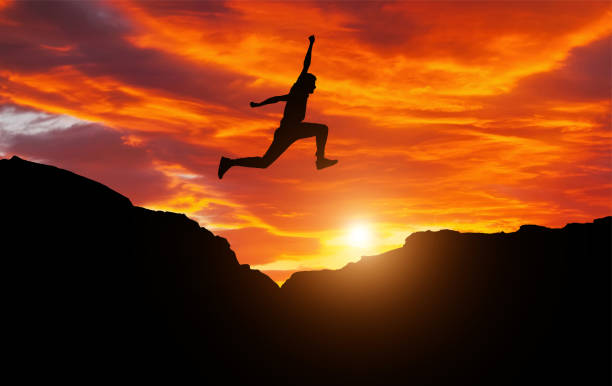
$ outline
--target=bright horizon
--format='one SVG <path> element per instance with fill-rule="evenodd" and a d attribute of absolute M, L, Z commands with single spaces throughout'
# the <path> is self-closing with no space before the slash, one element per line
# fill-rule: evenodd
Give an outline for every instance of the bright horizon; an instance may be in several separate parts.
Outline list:
<path fill-rule="evenodd" d="M 0 0 L 0 154 L 56 165 L 100 182 L 128 197 L 136 206 L 184 213 L 214 233 L 227 238 L 240 261 L 261 270 L 281 284 L 293 271 L 342 267 L 350 261 L 399 247 L 413 231 L 444 229 L 484 232 L 516 231 L 522 223 L 558 227 L 570 222 L 586 222 L 612 214 L 612 177 L 611 79 L 612 5 L 608 2 L 537 1 L 533 2 L 254 2 L 248 1 L 180 2 L 104 1 L 20 2 Z M 259 156 L 267 149 L 282 114 L 283 103 L 251 109 L 248 103 L 287 93 L 299 74 L 311 34 L 316 35 L 310 71 L 317 76 L 317 89 L 309 99 L 306 121 L 329 125 L 327 154 L 339 164 L 319 172 L 314 166 L 315 139 L 297 141 L 268 169 L 232 168 L 220 182 L 216 174 L 220 156 Z"/>

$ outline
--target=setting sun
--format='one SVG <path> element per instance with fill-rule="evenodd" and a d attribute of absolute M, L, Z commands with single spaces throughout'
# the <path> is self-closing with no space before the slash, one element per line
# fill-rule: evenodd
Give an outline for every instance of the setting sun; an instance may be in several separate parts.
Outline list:
<path fill-rule="evenodd" d="M 367 225 L 363 224 L 355 224 L 349 228 L 347 239 L 349 245 L 354 247 L 365 248 L 371 245 L 371 231 Z"/>

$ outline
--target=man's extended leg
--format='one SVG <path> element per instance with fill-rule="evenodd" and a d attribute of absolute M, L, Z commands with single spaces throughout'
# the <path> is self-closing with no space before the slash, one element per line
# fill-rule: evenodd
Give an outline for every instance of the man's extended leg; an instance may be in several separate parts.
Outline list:
<path fill-rule="evenodd" d="M 339 161 L 325 158 L 325 149 L 328 133 L 328 129 L 327 125 L 315 123 L 301 122 L 296 132 L 297 138 L 305 138 L 315 136 L 317 149 L 316 153 L 317 159 L 316 164 L 318 169 L 329 167 L 337 163 Z"/>
<path fill-rule="evenodd" d="M 297 138 L 290 137 L 289 132 L 277 129 L 274 134 L 274 138 L 272 143 L 266 152 L 262 157 L 249 157 L 234 159 L 223 157 L 221 159 L 218 172 L 218 177 L 221 179 L 226 172 L 233 166 L 238 166 L 256 168 L 266 168 L 276 160 Z"/>

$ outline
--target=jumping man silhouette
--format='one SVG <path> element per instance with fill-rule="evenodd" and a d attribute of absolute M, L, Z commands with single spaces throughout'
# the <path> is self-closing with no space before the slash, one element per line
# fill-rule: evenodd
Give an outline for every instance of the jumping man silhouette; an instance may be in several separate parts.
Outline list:
<path fill-rule="evenodd" d="M 309 39 L 310 43 L 305 57 L 302 71 L 288 94 L 269 98 L 260 103 L 250 102 L 250 107 L 257 107 L 282 101 L 286 102 L 283 117 L 280 123 L 280 127 L 275 130 L 273 142 L 262 157 L 251 157 L 232 159 L 225 157 L 221 157 L 217 175 L 221 179 L 226 172 L 233 166 L 238 166 L 256 168 L 266 168 L 274 162 L 292 143 L 299 139 L 316 136 L 316 166 L 318 170 L 337 164 L 337 160 L 326 159 L 324 155 L 328 132 L 328 127 L 323 124 L 304 122 L 308 97 L 314 92 L 316 77 L 308 71 L 311 60 L 312 49 L 315 38 L 313 34 Z"/>

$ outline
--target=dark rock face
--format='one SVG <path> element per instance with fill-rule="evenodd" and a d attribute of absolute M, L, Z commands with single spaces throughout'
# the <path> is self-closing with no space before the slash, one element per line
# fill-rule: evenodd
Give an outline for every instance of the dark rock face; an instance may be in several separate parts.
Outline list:
<path fill-rule="evenodd" d="M 217 379 L 255 384 L 483 384 L 610 384 L 610 288 L 612 217 L 607 217 L 588 224 L 569 224 L 560 230 L 528 225 L 511 234 L 463 234 L 455 231 L 419 232 L 407 237 L 404 247 L 351 264 L 338 271 L 296 272 L 280 290 L 268 277 L 239 263 L 227 242 L 182 215 L 134 207 L 128 199 L 98 183 L 67 171 L 14 158 L 0 161 L 0 249 L 4 287 L 5 350 L 12 357 L 7 365 L 23 379 L 178 381 L 189 379 L 218 384 Z"/>
<path fill-rule="evenodd" d="M 61 169 L 13 158 L 0 161 L 3 271 L 9 305 L 7 317 L 12 333 L 15 365 L 23 368 L 23 373 L 41 376 L 54 374 L 76 379 L 115 379 L 126 374 L 137 379 L 174 379 L 178 377 L 205 376 L 242 371 L 250 354 L 255 357 L 247 363 L 254 368 L 263 358 L 256 355 L 269 328 L 277 323 L 276 304 L 279 288 L 270 278 L 244 265 L 240 265 L 225 239 L 214 235 L 183 215 L 153 211 L 133 206 L 128 199 L 98 183 Z"/>
<path fill-rule="evenodd" d="M 292 303 L 291 311 L 297 324 L 323 334 L 326 339 L 301 342 L 295 346 L 306 345 L 311 352 L 320 352 L 331 346 L 332 363 L 348 372 L 359 373 L 360 380 L 386 373 L 421 384 L 552 384 L 564 381 L 593 384 L 609 384 L 610 369 L 610 274 L 612 218 L 607 217 L 590 224 L 570 224 L 561 229 L 528 226 L 509 234 L 464 234 L 452 231 L 420 232 L 407 237 L 404 247 L 378 256 L 366 257 L 337 271 L 295 273 L 282 287 L 283 297 Z"/>

